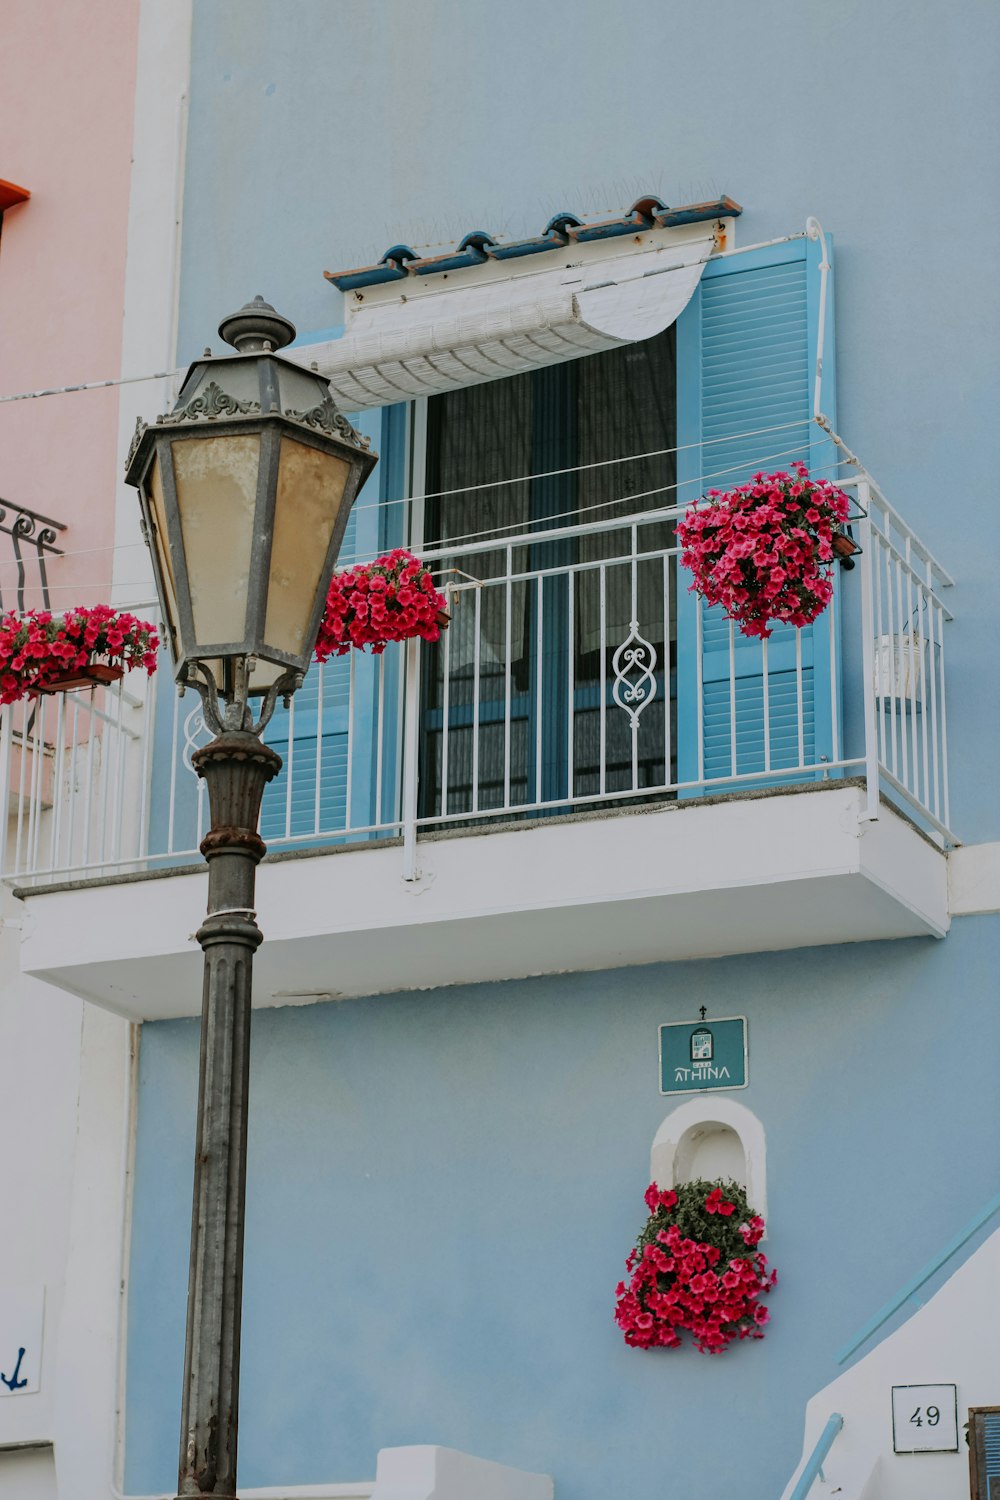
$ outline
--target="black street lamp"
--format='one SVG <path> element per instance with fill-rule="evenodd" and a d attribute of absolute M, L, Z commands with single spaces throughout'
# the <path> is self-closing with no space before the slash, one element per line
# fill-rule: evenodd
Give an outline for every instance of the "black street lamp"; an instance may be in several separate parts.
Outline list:
<path fill-rule="evenodd" d="M 281 770 L 281 758 L 260 738 L 280 696 L 287 702 L 307 671 L 351 505 L 378 459 L 334 405 L 326 380 L 275 353 L 294 338 L 295 328 L 259 297 L 220 325 L 219 333 L 238 352 L 192 363 L 173 411 L 147 426 L 139 422 L 127 463 L 126 481 L 138 488 L 166 634 L 179 687 L 196 687 L 215 738 L 192 756 L 193 766 L 209 787 L 210 828 L 200 847 L 209 865 L 207 917 L 196 935 L 205 955 L 197 1136 L 178 1487 L 179 1500 L 235 1500 L 251 1003 L 252 956 L 262 939 L 254 907 L 255 868 L 266 850 L 257 828 L 264 787 Z"/>

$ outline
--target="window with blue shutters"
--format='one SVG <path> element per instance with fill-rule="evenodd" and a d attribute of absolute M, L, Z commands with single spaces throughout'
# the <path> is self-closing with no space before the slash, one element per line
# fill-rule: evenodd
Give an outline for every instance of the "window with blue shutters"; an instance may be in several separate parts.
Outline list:
<path fill-rule="evenodd" d="M 968 1440 L 970 1451 L 971 1490 L 972 1500 L 1000 1500 L 1000 1406 L 969 1409 Z"/>
<path fill-rule="evenodd" d="M 819 297 L 819 246 L 804 238 L 716 259 L 707 265 L 698 290 L 678 321 L 678 502 L 685 505 L 711 488 L 726 490 L 757 473 L 786 469 L 799 458 L 819 477 L 834 477 L 830 442 L 811 419 Z M 716 792 L 782 782 L 779 772 L 796 767 L 822 767 L 837 758 L 838 696 L 835 610 L 808 627 L 775 626 L 765 652 L 761 642 L 743 637 L 719 607 L 706 607 L 687 587 L 683 573 L 678 600 L 678 778 L 681 796 L 699 795 L 707 781 Z M 826 415 L 835 421 L 833 369 L 833 296 L 828 297 L 823 400 Z"/>
<path fill-rule="evenodd" d="M 459 558 L 465 572 L 493 584 L 504 573 L 504 538 L 550 523 L 537 542 L 513 548 L 509 597 L 499 587 L 462 595 L 447 643 L 421 651 L 420 812 L 426 818 L 541 804 L 550 811 L 610 795 L 699 796 L 839 774 L 838 601 L 810 627 L 776 626 L 766 646 L 742 636 L 720 609 L 703 607 L 672 557 L 673 521 L 644 522 L 630 543 L 628 529 L 560 536 L 560 525 L 636 517 L 804 460 L 814 475 L 836 477 L 834 447 L 811 418 L 820 286 L 819 245 L 803 238 L 712 258 L 677 325 L 649 340 L 431 398 L 428 413 L 399 406 L 366 412 L 360 421 L 381 458 L 351 517 L 341 562 L 372 558 L 390 546 L 485 538 L 474 556 Z M 268 844 L 363 837 L 399 816 L 402 654 L 393 648 L 383 660 L 358 651 L 310 671 L 289 712 L 278 708 L 266 735 L 285 761 L 284 774 L 265 792 L 261 829 Z M 633 744 L 628 717 L 614 698 L 615 652 L 628 637 L 630 609 L 655 657 L 654 690 Z M 170 800 L 174 849 L 195 847 L 197 787 L 184 770 L 176 772 Z M 832 295 L 827 302 L 823 410 L 835 422 Z M 172 729 L 164 712 L 159 761 L 187 734 L 186 704 Z M 392 503 L 424 486 L 423 533 L 410 534 L 410 506 Z M 166 847 L 166 808 L 153 816 L 153 847 Z M 411 433 L 415 452 L 426 451 L 426 472 L 408 474 Z M 596 564 L 607 569 L 599 609 Z M 638 550 L 630 584 L 629 546 Z"/>
<path fill-rule="evenodd" d="M 631 515 L 673 503 L 674 445 L 678 504 L 803 460 L 817 477 L 836 475 L 832 444 L 812 420 L 820 282 L 818 246 L 804 237 L 710 260 L 697 291 L 676 325 L 676 428 L 673 381 L 665 406 L 652 362 L 654 350 L 670 347 L 672 376 L 675 329 L 640 344 L 431 399 L 428 419 L 425 536 L 434 546 L 452 534 L 485 533 L 491 522 L 509 521 L 508 533 L 545 517 L 592 518 L 595 483 Z M 645 576 L 660 565 L 639 562 L 639 627 L 654 644 L 657 662 L 656 694 L 641 724 L 637 789 L 679 784 L 681 797 L 824 777 L 838 757 L 839 696 L 836 604 L 811 627 L 776 626 L 765 648 L 737 632 L 721 609 L 702 608 L 681 569 L 675 577 L 676 619 L 657 611 Z M 511 607 L 516 617 L 508 747 L 503 740 L 505 671 L 493 644 L 503 629 L 490 619 L 500 591 L 483 594 L 480 655 L 468 651 L 468 684 L 462 688 L 461 620 L 450 639 L 448 813 L 463 813 L 472 805 L 473 723 L 478 723 L 478 808 L 492 808 L 503 793 L 499 767 L 508 755 L 511 805 L 533 800 L 535 749 L 545 757 L 538 798 L 551 806 L 597 790 L 597 772 L 588 781 L 587 707 L 596 723 L 598 666 L 567 650 L 570 613 L 562 596 L 565 578 L 548 581 L 543 652 L 535 663 L 538 621 L 532 613 L 532 584 L 514 583 Z M 422 740 L 421 806 L 425 814 L 445 810 L 439 789 L 443 646 L 429 655 Z M 559 540 L 557 526 L 551 538 L 514 558 L 515 573 L 573 565 L 577 541 Z M 624 736 L 618 764 L 608 743 L 603 790 L 630 786 L 625 717 L 611 707 L 608 730 Z M 582 409 L 571 393 L 606 370 L 626 374 L 638 360 L 639 382 L 607 377 L 592 409 Z M 832 296 L 828 296 L 823 406 L 834 421 Z M 660 450 L 663 456 L 650 463 L 587 472 L 576 465 Z M 664 751 L 664 694 L 675 699 L 676 755 Z M 569 657 L 574 688 L 572 754 L 566 734 Z M 495 481 L 524 473 L 544 476 L 511 488 L 510 500 Z M 602 680 L 609 695 L 619 631 L 610 641 Z M 585 589 L 577 600 L 574 628 L 584 628 Z M 492 569 L 493 559 L 478 556 L 464 566 Z M 588 504 L 576 512 L 585 479 Z M 496 657 L 496 689 L 488 665 Z M 473 678 L 480 696 L 474 716 Z"/>

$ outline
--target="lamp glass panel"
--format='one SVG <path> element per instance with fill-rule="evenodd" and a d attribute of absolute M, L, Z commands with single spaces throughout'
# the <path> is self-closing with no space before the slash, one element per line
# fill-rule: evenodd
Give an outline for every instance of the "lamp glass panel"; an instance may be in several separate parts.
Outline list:
<path fill-rule="evenodd" d="M 256 658 L 250 667 L 249 688 L 251 694 L 262 694 L 280 678 L 288 669 L 288 665 L 283 662 L 273 662 L 260 658 Z"/>
<path fill-rule="evenodd" d="M 283 435 L 281 442 L 269 584 L 264 633 L 266 646 L 298 658 L 310 652 L 313 642 L 306 639 L 317 594 L 323 582 L 327 551 L 339 515 L 352 465 L 347 459 L 312 448 Z"/>
<path fill-rule="evenodd" d="M 245 633 L 260 454 L 260 434 L 240 434 L 173 441 L 172 449 L 175 482 L 192 607 L 195 640 L 193 654 L 203 645 L 243 642 Z"/>
<path fill-rule="evenodd" d="M 173 565 L 166 526 L 160 460 L 156 453 L 148 473 L 146 491 L 152 535 L 151 539 L 155 552 L 161 583 L 161 594 L 160 604 L 164 613 L 170 650 L 175 663 L 178 655 L 177 643 L 179 626 Z"/>

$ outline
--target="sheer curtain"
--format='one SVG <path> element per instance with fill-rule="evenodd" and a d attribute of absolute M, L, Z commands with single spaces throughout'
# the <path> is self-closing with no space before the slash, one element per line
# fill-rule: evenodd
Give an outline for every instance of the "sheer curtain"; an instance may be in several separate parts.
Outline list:
<path fill-rule="evenodd" d="M 659 451 L 674 448 L 676 387 L 675 344 L 672 329 L 656 338 L 577 361 L 578 464 L 585 465 L 624 455 L 659 453 L 658 457 L 581 471 L 578 486 L 579 521 L 612 519 L 674 504 L 675 453 Z M 661 662 L 664 637 L 662 569 L 650 563 L 638 567 L 636 613 L 641 633 L 656 644 Z M 628 633 L 632 615 L 631 570 L 623 565 L 606 570 L 606 623 L 608 646 L 616 646 Z M 599 647 L 597 570 L 588 570 L 580 574 L 577 617 L 577 649 L 583 656 Z M 576 553 L 580 562 L 598 561 L 628 553 L 631 543 L 627 531 L 615 530 L 581 536 Z M 640 551 L 666 546 L 672 538 L 672 526 L 644 526 L 638 533 Z"/>
<path fill-rule="evenodd" d="M 630 535 L 626 526 L 569 538 L 561 533 L 578 522 L 617 520 L 674 503 L 675 431 L 675 342 L 673 328 L 649 341 L 435 397 L 428 403 L 425 542 L 433 547 L 492 532 L 498 546 L 454 563 L 483 582 L 477 607 L 472 589 L 457 598 L 447 639 L 427 654 L 424 678 L 425 738 L 422 794 L 425 813 L 440 812 L 445 661 L 448 685 L 447 811 L 471 808 L 473 680 L 478 646 L 479 685 L 478 802 L 483 809 L 502 802 L 505 761 L 512 802 L 535 799 L 539 704 L 563 702 L 574 692 L 574 746 L 567 743 L 566 714 L 556 728 L 543 727 L 544 801 L 575 795 L 596 772 L 600 661 L 599 568 L 587 565 L 605 562 L 605 678 L 611 679 L 611 656 L 628 634 L 634 608 L 640 631 L 657 651 L 657 672 L 669 674 L 670 620 L 664 618 L 663 559 L 638 562 L 633 603 Z M 522 531 L 546 538 L 514 549 L 514 572 L 557 569 L 545 578 L 543 610 L 536 580 L 513 585 L 509 601 L 511 710 L 509 740 L 505 747 L 506 641 L 508 631 L 505 539 Z M 665 523 L 639 529 L 639 552 L 669 546 L 674 527 Z M 639 453 L 659 455 L 600 468 L 587 466 Z M 567 469 L 575 471 L 517 483 L 523 477 Z M 544 630 L 543 660 L 536 650 L 539 627 Z M 607 733 L 616 740 L 619 727 L 616 718 Z M 560 718 L 543 711 L 547 726 Z M 656 711 L 644 718 L 652 731 Z M 566 661 L 573 659 L 572 685 Z"/>
<path fill-rule="evenodd" d="M 532 472 L 532 376 L 528 374 L 470 387 L 432 399 L 428 406 L 425 543 L 434 547 L 495 532 L 499 538 L 527 529 L 533 502 L 529 483 L 497 484 Z M 484 588 L 480 603 L 481 664 L 501 664 L 506 628 L 501 588 Z M 459 600 L 449 634 L 450 672 L 460 674 L 474 662 L 475 606 L 470 593 Z M 455 560 L 466 572 L 484 580 L 504 573 L 504 552 L 477 553 L 472 561 Z M 519 590 L 519 606 L 511 623 L 514 650 L 525 635 L 523 590 Z"/>

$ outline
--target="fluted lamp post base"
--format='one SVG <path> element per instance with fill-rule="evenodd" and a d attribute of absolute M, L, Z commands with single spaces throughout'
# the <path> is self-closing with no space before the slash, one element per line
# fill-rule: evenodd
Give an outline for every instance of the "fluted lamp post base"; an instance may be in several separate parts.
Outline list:
<path fill-rule="evenodd" d="M 191 756 L 195 772 L 207 782 L 211 826 L 200 847 L 209 864 L 208 913 L 196 936 L 205 954 L 197 1133 L 178 1489 L 178 1500 L 235 1500 L 252 978 L 252 957 L 263 938 L 254 911 L 256 866 L 266 850 L 257 828 L 264 787 L 281 770 L 281 757 L 249 730 L 229 730 Z"/>

